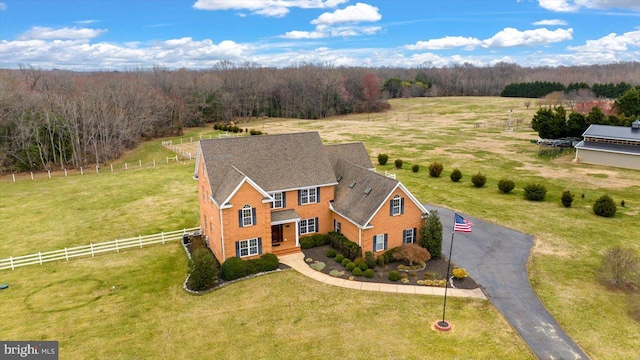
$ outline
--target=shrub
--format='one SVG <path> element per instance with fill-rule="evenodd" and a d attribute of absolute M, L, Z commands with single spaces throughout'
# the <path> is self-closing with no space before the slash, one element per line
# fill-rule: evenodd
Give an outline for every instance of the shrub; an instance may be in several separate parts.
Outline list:
<path fill-rule="evenodd" d="M 430 254 L 432 259 L 440 259 L 442 250 L 442 236 L 443 228 L 440 220 L 438 210 L 431 210 L 424 221 L 421 231 L 420 245 L 426 249 Z"/>
<path fill-rule="evenodd" d="M 371 269 L 375 268 L 376 264 L 376 260 L 374 254 L 372 253 L 374 252 L 369 251 L 365 252 L 365 262 L 367 265 L 369 269 Z"/>
<path fill-rule="evenodd" d="M 362 251 L 361 247 L 357 244 L 349 240 L 343 235 L 339 233 L 333 232 L 328 233 L 328 242 L 330 246 L 347 258 L 351 259 L 355 259 L 362 256 Z"/>
<path fill-rule="evenodd" d="M 611 197 L 607 195 L 603 195 L 596 200 L 593 207 L 594 214 L 604 217 L 610 217 L 614 216 L 617 210 L 617 207 L 614 201 Z"/>
<path fill-rule="evenodd" d="M 524 187 L 524 195 L 525 199 L 532 201 L 543 201 L 546 195 L 547 190 L 545 186 L 539 183 L 530 183 Z"/>
<path fill-rule="evenodd" d="M 416 164 L 412 166 L 412 172 L 414 173 L 418 173 L 420 168 L 421 167 L 417 164 Z"/>
<path fill-rule="evenodd" d="M 269 253 L 265 253 L 261 257 L 257 259 L 249 260 L 249 262 L 254 264 L 257 272 L 263 272 L 272 271 L 278 269 L 279 265 L 279 261 L 276 255 Z"/>
<path fill-rule="evenodd" d="M 360 266 L 360 264 L 364 263 L 364 258 L 360 257 L 357 258 L 353 260 L 353 261 L 356 266 L 356 267 Z"/>
<path fill-rule="evenodd" d="M 355 267 L 356 269 L 356 265 L 352 262 L 348 262 L 350 263 L 347 263 L 345 267 L 347 271 L 352 271 Z"/>
<path fill-rule="evenodd" d="M 399 273 L 396 271 L 394 270 L 389 272 L 388 279 L 391 281 L 398 281 L 400 278 Z"/>
<path fill-rule="evenodd" d="M 468 275 L 467 271 L 463 268 L 454 268 L 452 271 L 452 275 L 457 279 L 462 279 L 468 277 Z"/>
<path fill-rule="evenodd" d="M 564 207 L 568 208 L 571 207 L 572 203 L 574 199 L 574 194 L 570 193 L 572 192 L 568 190 L 564 190 L 561 197 L 561 201 Z"/>
<path fill-rule="evenodd" d="M 328 242 L 328 235 L 326 234 L 315 234 L 311 236 L 313 240 L 314 246 L 317 247 L 323 246 L 327 244 Z"/>
<path fill-rule="evenodd" d="M 218 278 L 218 264 L 214 256 L 208 248 L 200 248 L 195 250 L 189 262 L 189 271 L 190 275 L 188 284 L 189 289 L 197 291 L 208 289 L 214 285 Z"/>
<path fill-rule="evenodd" d="M 473 175 L 471 179 L 472 182 L 474 186 L 479 188 L 484 186 L 486 183 L 486 176 L 480 172 L 477 172 L 479 173 Z"/>
<path fill-rule="evenodd" d="M 499 190 L 503 193 L 506 194 L 512 191 L 515 187 L 515 182 L 510 179 L 506 179 L 502 178 L 504 179 L 499 180 L 498 185 Z"/>
<path fill-rule="evenodd" d="M 300 245 L 302 249 L 309 249 L 315 247 L 314 240 L 312 236 L 304 236 L 299 238 Z"/>
<path fill-rule="evenodd" d="M 434 162 L 429 165 L 429 175 L 436 178 L 440 177 L 441 174 L 443 170 L 443 164 L 439 162 Z"/>
<path fill-rule="evenodd" d="M 368 269 L 364 271 L 363 275 L 367 278 L 373 278 L 374 276 L 374 271 L 372 269 Z"/>
<path fill-rule="evenodd" d="M 330 258 L 335 258 L 337 254 L 336 255 L 336 251 L 333 249 L 329 249 L 327 252 L 326 256 Z"/>
<path fill-rule="evenodd" d="M 405 260 L 409 262 L 409 265 L 413 265 L 413 262 L 425 262 L 430 259 L 430 255 L 428 250 L 422 247 L 417 244 L 407 244 L 400 246 L 393 256 L 397 260 Z"/>
<path fill-rule="evenodd" d="M 389 156 L 386 154 L 379 154 L 378 157 L 378 163 L 381 165 L 386 165 L 388 161 Z"/>
<path fill-rule="evenodd" d="M 363 271 L 358 267 L 356 267 L 352 269 L 352 274 L 355 276 L 361 276 L 363 275 Z"/>
<path fill-rule="evenodd" d="M 386 251 L 382 256 L 384 256 L 384 263 L 387 264 L 395 262 L 397 260 L 394 258 L 394 254 L 397 250 L 398 252 L 399 247 L 395 247 Z"/>
<path fill-rule="evenodd" d="M 450 179 L 454 182 L 458 182 L 462 178 L 462 174 L 460 170 L 456 168 L 457 169 L 454 169 L 450 175 Z"/>
<path fill-rule="evenodd" d="M 396 159 L 395 162 L 395 167 L 399 169 L 401 169 L 403 165 L 403 160 L 401 159 Z"/>
<path fill-rule="evenodd" d="M 343 259 L 344 261 L 344 256 L 342 254 L 338 254 L 336 255 L 335 256 L 335 261 L 339 263 L 342 263 Z"/>
<path fill-rule="evenodd" d="M 347 258 L 344 258 L 341 262 L 342 265 L 346 267 L 347 265 L 347 264 L 351 263 L 351 259 Z"/>
<path fill-rule="evenodd" d="M 223 263 L 220 270 L 220 274 L 223 279 L 229 281 L 241 278 L 246 276 L 251 273 L 248 263 L 236 257 L 230 257 Z"/>
<path fill-rule="evenodd" d="M 606 284 L 619 288 L 631 288 L 635 285 L 640 286 L 639 282 L 640 272 L 640 258 L 634 249 L 620 246 L 616 246 L 605 251 L 601 264 L 597 272 L 597 276 L 600 281 Z"/>
<path fill-rule="evenodd" d="M 362 271 L 366 271 L 368 268 L 368 266 L 366 262 L 363 262 L 358 265 L 358 266 Z"/>

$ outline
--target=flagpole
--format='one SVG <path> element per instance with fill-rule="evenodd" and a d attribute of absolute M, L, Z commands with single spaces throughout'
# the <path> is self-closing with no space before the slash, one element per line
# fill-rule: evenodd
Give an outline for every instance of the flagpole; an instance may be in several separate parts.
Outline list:
<path fill-rule="evenodd" d="M 448 265 L 446 275 L 445 292 L 444 297 L 443 314 L 442 321 L 437 324 L 443 327 L 448 327 L 449 325 L 445 320 L 446 306 L 447 294 L 447 290 L 449 286 L 448 281 L 449 283 L 449 275 L 451 260 L 452 251 L 455 231 L 455 220 L 457 213 L 454 213 L 454 222 L 453 224 L 451 240 L 450 249 L 448 260 Z"/>

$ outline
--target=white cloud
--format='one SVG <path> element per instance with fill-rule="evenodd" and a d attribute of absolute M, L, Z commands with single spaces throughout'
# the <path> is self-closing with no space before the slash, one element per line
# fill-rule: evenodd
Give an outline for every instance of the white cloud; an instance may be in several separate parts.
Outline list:
<path fill-rule="evenodd" d="M 606 36 L 596 40 L 587 40 L 584 46 L 570 46 L 566 48 L 569 50 L 584 53 L 606 54 L 610 53 L 623 52 L 627 51 L 630 46 L 640 48 L 640 30 L 629 32 L 619 35 L 612 33 Z"/>
<path fill-rule="evenodd" d="M 100 22 L 100 20 L 97 20 L 92 19 L 88 20 L 83 20 L 75 21 L 76 24 L 90 24 Z"/>
<path fill-rule="evenodd" d="M 17 37 L 21 40 L 48 39 L 90 39 L 98 36 L 107 31 L 107 29 L 102 29 L 80 28 L 75 27 L 69 28 L 68 27 L 55 29 L 48 27 L 35 27 Z"/>
<path fill-rule="evenodd" d="M 482 41 L 476 38 L 456 36 L 445 36 L 447 37 L 436 39 L 431 39 L 427 41 L 419 41 L 413 45 L 409 45 L 405 46 L 406 49 L 411 50 L 436 50 L 449 49 L 459 47 L 463 47 L 467 50 L 471 50 L 477 46 L 481 45 Z"/>
<path fill-rule="evenodd" d="M 346 37 L 364 35 L 372 35 L 382 30 L 380 26 L 361 26 L 356 24 L 363 22 L 372 22 L 379 21 L 382 17 L 377 8 L 364 3 L 359 3 L 330 13 L 324 13 L 310 22 L 316 26 L 314 31 L 302 31 L 296 30 L 285 33 L 281 38 L 296 39 L 314 39 L 332 37 Z"/>
<path fill-rule="evenodd" d="M 6 10 L 7 8 L 7 7 L 6 3 L 2 2 L 0 2 L 0 11 L 2 10 Z"/>
<path fill-rule="evenodd" d="M 312 24 L 317 25 L 331 25 L 339 23 L 373 22 L 378 21 L 382 18 L 378 8 L 364 3 L 357 3 L 357 4 L 349 6 L 343 9 L 339 9 L 331 13 L 324 13 L 310 23 Z"/>
<path fill-rule="evenodd" d="M 505 29 L 497 33 L 492 37 L 484 40 L 482 46 L 489 48 L 500 48 L 521 46 L 544 45 L 557 42 L 571 40 L 572 38 L 573 29 L 558 29 L 551 31 L 545 28 L 542 28 L 531 30 L 520 31 L 514 28 L 505 28 Z"/>
<path fill-rule="evenodd" d="M 559 12 L 576 12 L 582 8 L 591 9 L 625 9 L 629 10 L 640 11 L 640 1 L 636 0 L 537 0 L 540 6 L 548 10 Z"/>
<path fill-rule="evenodd" d="M 546 19 L 538 21 L 532 23 L 532 25 L 539 26 L 566 26 L 567 24 L 568 23 L 564 20 L 556 19 Z"/>
<path fill-rule="evenodd" d="M 247 10 L 254 14 L 272 17 L 282 17 L 286 15 L 290 12 L 289 8 L 319 9 L 326 8 L 333 8 L 350 0 L 197 0 L 193 7 L 200 10 L 209 10 L 213 11 L 226 10 Z"/>

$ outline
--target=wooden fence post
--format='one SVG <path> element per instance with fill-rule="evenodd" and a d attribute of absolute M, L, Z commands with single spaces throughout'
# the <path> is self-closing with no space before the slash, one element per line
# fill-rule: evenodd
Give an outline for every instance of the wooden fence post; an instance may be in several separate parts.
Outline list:
<path fill-rule="evenodd" d="M 16 181 L 15 174 L 12 174 L 14 184 Z"/>
<path fill-rule="evenodd" d="M 12 256 L 9 257 L 12 270 L 15 270 L 13 261 Z"/>
<path fill-rule="evenodd" d="M 118 239 L 115 240 L 116 248 L 117 253 L 119 253 L 118 243 Z"/>
<path fill-rule="evenodd" d="M 165 244 L 164 232 L 162 232 L 161 235 L 162 240 L 162 244 Z"/>
<path fill-rule="evenodd" d="M 68 176 L 66 167 L 64 170 L 65 176 L 66 178 Z"/>
<path fill-rule="evenodd" d="M 83 167 L 80 167 L 81 173 L 82 176 L 83 174 Z"/>
<path fill-rule="evenodd" d="M 33 172 L 31 172 L 31 180 L 34 180 Z"/>
<path fill-rule="evenodd" d="M 65 257 L 67 262 L 69 261 L 68 254 L 66 246 L 64 250 L 65 252 Z"/>
<path fill-rule="evenodd" d="M 113 164 L 110 165 L 111 171 L 112 173 L 113 171 Z"/>
<path fill-rule="evenodd" d="M 94 252 L 93 245 L 91 242 L 90 247 L 92 257 L 94 257 Z"/>
<path fill-rule="evenodd" d="M 139 236 L 139 240 L 140 248 L 142 248 L 142 239 L 140 234 Z"/>
<path fill-rule="evenodd" d="M 48 174 L 48 178 L 51 179 L 51 174 L 50 170 L 47 170 Z"/>
<path fill-rule="evenodd" d="M 139 167 L 141 168 L 142 167 L 141 162 L 141 160 L 139 160 Z"/>
<path fill-rule="evenodd" d="M 42 259 L 41 252 L 38 253 L 39 257 L 39 262 L 42 267 Z"/>
<path fill-rule="evenodd" d="M 156 162 L 154 158 L 153 160 L 153 164 L 154 168 L 156 166 Z"/>

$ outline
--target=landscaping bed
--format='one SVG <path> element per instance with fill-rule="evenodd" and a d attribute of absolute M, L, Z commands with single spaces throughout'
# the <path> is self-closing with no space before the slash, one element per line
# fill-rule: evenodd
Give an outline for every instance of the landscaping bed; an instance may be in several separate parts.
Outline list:
<path fill-rule="evenodd" d="M 399 265 L 407 265 L 400 261 L 395 262 L 383 265 L 378 265 L 373 269 L 374 275 L 371 279 L 364 276 L 353 276 L 354 281 L 397 284 L 403 284 L 402 280 L 394 281 L 389 280 L 389 273 L 394 270 L 401 274 L 407 274 L 408 281 L 407 285 L 422 285 L 417 282 L 424 279 L 434 280 L 440 280 L 445 279 L 448 265 L 447 260 L 443 258 L 438 260 L 428 260 L 425 265 L 424 269 L 406 272 L 397 270 Z M 317 247 L 302 250 L 306 261 L 310 266 L 317 262 L 321 262 L 326 265 L 319 271 L 329 275 L 334 271 L 333 276 L 346 279 L 354 275 L 344 267 L 342 264 L 327 256 L 327 251 L 332 248 L 328 245 Z M 474 289 L 478 287 L 475 281 L 470 277 L 460 279 L 453 279 L 453 287 L 463 289 Z M 336 276 L 336 272 L 343 272 L 341 276 Z M 451 263 L 450 274 L 455 265 Z M 308 259 L 312 259 L 310 263 Z M 314 265 L 313 267 L 319 268 Z"/>

